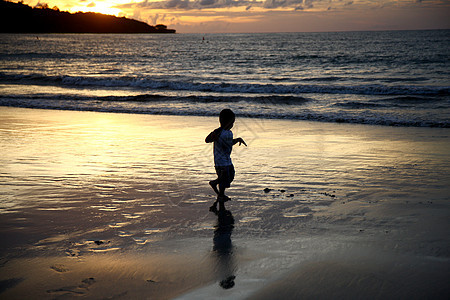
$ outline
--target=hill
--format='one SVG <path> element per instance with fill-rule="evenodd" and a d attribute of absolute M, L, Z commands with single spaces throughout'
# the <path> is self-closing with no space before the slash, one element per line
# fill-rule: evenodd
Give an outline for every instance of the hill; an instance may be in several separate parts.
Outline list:
<path fill-rule="evenodd" d="M 51 9 L 47 7 L 33 8 L 22 3 L 17 3 L 1 0 L 0 3 L 0 32 L 3 33 L 175 33 L 175 30 L 169 29 L 164 25 L 151 26 L 143 22 L 123 17 L 119 18 L 114 16 L 90 12 L 86 13 L 80 12 L 74 13 L 64 12 L 57 9 Z"/>

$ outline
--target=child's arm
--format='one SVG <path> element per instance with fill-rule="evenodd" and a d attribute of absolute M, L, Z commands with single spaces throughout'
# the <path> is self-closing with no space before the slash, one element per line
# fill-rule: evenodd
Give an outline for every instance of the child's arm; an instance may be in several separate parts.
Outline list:
<path fill-rule="evenodd" d="M 247 145 L 243 139 L 239 137 L 240 138 L 233 139 L 233 145 L 234 145 L 239 142 L 239 146 L 242 144 L 244 144 L 246 147 Z"/>
<path fill-rule="evenodd" d="M 208 135 L 205 140 L 206 143 L 210 143 L 215 141 L 219 138 L 221 131 L 222 133 L 222 128 L 217 128 Z"/>

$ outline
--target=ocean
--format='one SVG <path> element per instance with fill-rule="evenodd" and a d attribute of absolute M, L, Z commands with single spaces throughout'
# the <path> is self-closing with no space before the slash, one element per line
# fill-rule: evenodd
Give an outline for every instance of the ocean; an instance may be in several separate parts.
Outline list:
<path fill-rule="evenodd" d="M 174 35 L 118 34 L 3 34 L 0 39 L 0 106 L 69 110 L 151 114 L 213 116 L 224 107 L 232 108 L 240 117 L 303 120 L 381 125 L 387 126 L 450 127 L 450 30 L 431 30 L 427 31 L 341 32 L 331 33 L 225 34 L 178 34 Z"/>
<path fill-rule="evenodd" d="M 428 31 L 260 34 L 93 35 L 89 34 L 0 35 L 0 299 L 71 299 L 79 296 L 90 299 L 366 299 L 449 299 L 450 255 L 450 76 L 450 31 Z M 232 199 L 216 212 L 209 210 L 218 197 L 207 182 L 216 178 L 212 147 L 203 140 L 219 124 L 217 114 L 227 106 L 237 113 L 232 135 L 243 138 L 249 147 L 235 145 L 231 156 L 237 173 L 226 194 Z"/>

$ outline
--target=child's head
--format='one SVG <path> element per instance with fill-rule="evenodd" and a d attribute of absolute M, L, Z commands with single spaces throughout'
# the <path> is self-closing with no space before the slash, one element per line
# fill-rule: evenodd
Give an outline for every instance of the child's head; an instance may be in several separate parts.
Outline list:
<path fill-rule="evenodd" d="M 235 114 L 229 109 L 223 109 L 220 113 L 219 118 L 220 124 L 222 128 L 228 130 L 232 128 L 235 121 Z"/>

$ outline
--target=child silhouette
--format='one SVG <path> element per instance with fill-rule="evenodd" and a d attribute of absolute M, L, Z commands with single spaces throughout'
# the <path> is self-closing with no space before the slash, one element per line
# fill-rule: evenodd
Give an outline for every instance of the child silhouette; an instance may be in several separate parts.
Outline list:
<path fill-rule="evenodd" d="M 236 144 L 236 143 L 247 145 L 243 139 L 239 137 L 240 138 L 233 139 L 233 134 L 231 130 L 235 121 L 235 114 L 229 109 L 223 109 L 220 113 L 219 117 L 220 127 L 211 132 L 205 139 L 205 143 L 214 143 L 213 150 L 214 148 L 214 162 L 217 175 L 217 179 L 210 181 L 209 183 L 218 196 L 210 210 L 217 210 L 217 202 L 222 204 L 231 199 L 225 195 L 225 189 L 230 187 L 230 185 L 234 178 L 235 172 L 230 155 L 232 150 L 232 146 Z"/>

